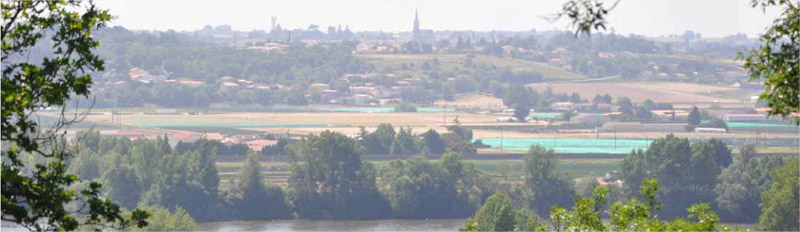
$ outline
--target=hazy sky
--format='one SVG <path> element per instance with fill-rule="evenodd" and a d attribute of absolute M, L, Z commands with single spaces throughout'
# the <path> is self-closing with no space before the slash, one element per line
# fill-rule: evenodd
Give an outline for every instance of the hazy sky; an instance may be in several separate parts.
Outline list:
<path fill-rule="evenodd" d="M 118 17 L 113 24 L 133 29 L 164 30 L 195 30 L 207 25 L 229 24 L 236 30 L 270 29 L 270 17 L 276 16 L 282 28 L 307 28 L 310 23 L 320 25 L 323 31 L 330 25 L 349 25 L 352 31 L 411 31 L 414 9 L 419 9 L 421 28 L 439 30 L 512 30 L 517 31 L 534 29 L 539 30 L 566 29 L 566 19 L 552 24 L 541 17 L 558 11 L 565 0 L 503 0 L 489 1 L 453 0 L 336 0 L 286 0 L 282 1 L 228 0 L 200 1 L 196 0 L 99 0 L 98 4 L 111 10 L 112 14 Z M 763 11 L 749 6 L 750 0 L 621 0 L 617 8 L 613 10 L 609 19 L 612 28 L 619 34 L 635 33 L 652 36 L 672 34 L 679 34 L 686 30 L 698 31 L 705 37 L 717 37 L 737 33 L 745 33 L 752 37 L 762 32 L 779 14 L 778 10 Z"/>

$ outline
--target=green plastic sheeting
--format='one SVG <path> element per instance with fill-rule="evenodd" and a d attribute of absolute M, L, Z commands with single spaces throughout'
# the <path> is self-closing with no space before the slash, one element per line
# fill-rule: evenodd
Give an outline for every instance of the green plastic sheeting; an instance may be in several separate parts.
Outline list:
<path fill-rule="evenodd" d="M 544 147 L 553 149 L 556 153 L 597 153 L 620 154 L 629 153 L 631 150 L 639 148 L 645 151 L 653 140 L 617 139 L 577 139 L 545 138 L 541 139 L 519 138 L 503 138 L 502 143 L 503 149 L 508 150 L 527 151 L 533 145 L 538 144 Z M 501 138 L 483 138 L 481 142 L 494 148 L 500 148 L 501 142 Z"/>
<path fill-rule="evenodd" d="M 560 117 L 562 115 L 559 113 L 532 113 L 534 114 L 530 114 L 529 117 L 539 119 L 556 119 Z"/>
<path fill-rule="evenodd" d="M 760 123 L 744 122 L 728 122 L 727 125 L 730 128 L 738 128 L 759 127 L 791 127 L 791 125 L 783 124 Z"/>

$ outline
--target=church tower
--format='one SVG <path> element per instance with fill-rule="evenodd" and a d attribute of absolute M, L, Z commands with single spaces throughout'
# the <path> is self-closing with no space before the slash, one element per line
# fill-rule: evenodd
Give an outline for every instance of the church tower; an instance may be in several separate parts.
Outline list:
<path fill-rule="evenodd" d="M 415 10 L 415 16 L 413 28 L 413 34 L 416 35 L 419 33 L 419 26 L 418 13 L 416 9 Z"/>

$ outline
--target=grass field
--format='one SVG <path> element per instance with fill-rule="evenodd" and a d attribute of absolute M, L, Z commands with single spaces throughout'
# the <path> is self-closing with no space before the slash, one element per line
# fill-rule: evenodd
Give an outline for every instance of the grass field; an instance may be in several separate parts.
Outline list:
<path fill-rule="evenodd" d="M 622 160 L 614 159 L 602 159 L 598 160 L 590 159 L 581 159 L 577 160 L 560 160 L 557 171 L 565 174 L 573 178 L 585 177 L 589 176 L 593 177 L 597 177 L 605 175 L 605 173 L 610 172 L 615 170 L 619 170 L 619 164 Z M 504 177 L 518 178 L 525 175 L 524 172 L 524 162 L 521 160 L 508 160 L 506 161 L 468 161 L 476 165 L 477 169 L 493 177 Z"/>
<path fill-rule="evenodd" d="M 597 177 L 618 169 L 620 160 L 616 159 L 582 159 L 580 160 L 561 160 L 558 167 L 557 171 L 565 174 L 572 178 L 587 177 Z M 522 160 L 492 161 L 485 161 L 469 160 L 469 162 L 475 165 L 477 169 L 493 178 L 503 178 L 520 179 L 524 174 L 524 164 Z M 290 173 L 288 167 L 288 163 L 280 162 L 262 162 L 262 175 L 265 181 L 285 187 L 288 186 L 288 180 Z M 218 162 L 217 166 L 222 183 L 227 184 L 236 177 L 243 163 L 239 162 Z M 387 165 L 388 161 L 373 161 L 378 168 Z"/>
<path fill-rule="evenodd" d="M 530 86 L 541 92 L 549 88 L 558 93 L 565 93 L 570 94 L 574 92 L 578 93 L 584 98 L 590 99 L 597 94 L 609 94 L 615 99 L 618 97 L 629 97 L 634 101 L 639 102 L 649 99 L 658 102 L 683 103 L 707 103 L 711 102 L 728 103 L 739 103 L 743 100 L 749 101 L 750 95 L 748 91 L 738 89 L 729 87 L 705 85 L 690 83 L 662 82 L 626 82 L 622 83 L 549 83 L 531 84 Z"/>
<path fill-rule="evenodd" d="M 439 59 L 440 68 L 444 70 L 453 70 L 457 67 L 464 70 L 463 62 L 466 56 L 462 54 L 388 54 L 384 55 L 357 55 L 366 62 L 381 67 L 391 67 L 399 71 L 403 64 L 407 64 L 409 67 L 407 71 L 411 74 L 420 74 L 420 69 L 417 68 L 425 61 L 431 62 L 435 56 Z M 563 68 L 552 66 L 545 63 L 529 61 L 504 57 L 477 55 L 473 60 L 473 64 L 477 65 L 481 64 L 501 68 L 508 68 L 515 71 L 529 71 L 541 73 L 545 80 L 572 80 L 585 79 L 585 76 L 573 73 Z"/>

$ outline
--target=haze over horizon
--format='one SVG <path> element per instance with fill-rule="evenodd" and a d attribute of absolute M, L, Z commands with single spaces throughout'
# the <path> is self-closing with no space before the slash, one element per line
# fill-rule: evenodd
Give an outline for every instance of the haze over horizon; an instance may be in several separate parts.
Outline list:
<path fill-rule="evenodd" d="M 508 0 L 492 2 L 443 0 L 387 1 L 354 0 L 334 1 L 303 0 L 266 2 L 241 0 L 221 1 L 196 1 L 176 0 L 166 1 L 144 0 L 102 0 L 97 5 L 110 9 L 112 14 L 118 17 L 111 25 L 140 30 L 171 30 L 188 31 L 201 29 L 206 25 L 229 25 L 236 30 L 270 30 L 270 17 L 275 16 L 283 28 L 306 28 L 311 24 L 319 25 L 322 30 L 329 26 L 348 25 L 352 31 L 384 31 L 389 32 L 410 31 L 415 9 L 419 10 L 421 28 L 437 30 L 465 30 L 488 31 L 495 30 L 514 31 L 568 29 L 565 18 L 553 24 L 542 17 L 559 11 L 565 0 L 553 1 L 524 1 Z M 752 38 L 763 32 L 778 14 L 777 10 L 763 11 L 759 8 L 750 8 L 750 0 L 716 0 L 702 1 L 680 0 L 664 0 L 642 1 L 622 0 L 607 20 L 610 24 L 608 32 L 612 30 L 619 34 L 635 34 L 653 36 L 680 34 L 687 30 L 698 32 L 705 37 L 719 37 L 743 32 Z M 610 5 L 614 1 L 605 1 Z"/>

